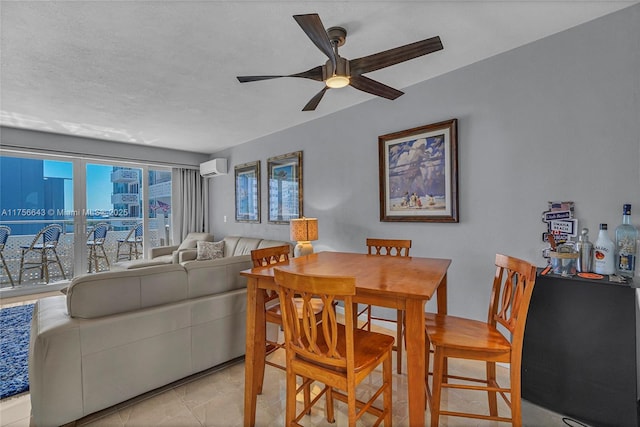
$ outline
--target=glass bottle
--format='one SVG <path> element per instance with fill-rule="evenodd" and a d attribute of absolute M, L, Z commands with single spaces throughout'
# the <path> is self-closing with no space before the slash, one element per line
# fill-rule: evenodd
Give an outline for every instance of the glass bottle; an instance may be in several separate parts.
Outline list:
<path fill-rule="evenodd" d="M 581 230 L 581 234 L 577 243 L 576 244 L 576 250 L 579 256 L 578 258 L 577 269 L 578 272 L 591 272 L 592 268 L 593 254 L 593 244 L 589 241 L 588 234 L 588 228 L 584 228 Z"/>
<path fill-rule="evenodd" d="M 615 236 L 616 244 L 615 248 L 616 252 L 615 257 L 617 274 L 623 276 L 630 277 L 634 276 L 637 252 L 638 231 L 631 223 L 630 215 L 631 215 L 631 204 L 624 204 L 622 222 L 615 230 Z"/>
<path fill-rule="evenodd" d="M 606 275 L 611 275 L 615 273 L 614 250 L 615 247 L 613 241 L 609 238 L 608 231 L 608 227 L 606 223 L 601 223 L 599 234 L 594 247 L 593 266 L 595 273 Z"/>

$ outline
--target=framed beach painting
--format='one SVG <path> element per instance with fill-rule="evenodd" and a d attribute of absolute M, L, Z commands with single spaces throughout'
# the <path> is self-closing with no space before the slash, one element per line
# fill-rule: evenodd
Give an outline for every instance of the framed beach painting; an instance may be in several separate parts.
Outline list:
<path fill-rule="evenodd" d="M 299 151 L 267 159 L 268 177 L 268 222 L 276 224 L 288 224 L 290 220 L 302 217 L 302 202 L 303 198 L 302 175 L 302 151 Z"/>
<path fill-rule="evenodd" d="M 236 222 L 241 222 L 260 223 L 260 162 L 256 161 L 235 166 L 235 216 Z"/>
<path fill-rule="evenodd" d="M 458 222 L 458 173 L 457 150 L 457 118 L 437 123 L 379 136 L 380 220 L 385 221 L 428 222 Z"/>

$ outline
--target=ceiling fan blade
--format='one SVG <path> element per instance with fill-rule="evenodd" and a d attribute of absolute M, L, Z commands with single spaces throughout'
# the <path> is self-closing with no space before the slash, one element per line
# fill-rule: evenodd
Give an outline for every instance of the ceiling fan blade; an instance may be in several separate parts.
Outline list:
<path fill-rule="evenodd" d="M 238 81 L 242 83 L 257 81 L 272 79 L 284 77 L 288 77 L 289 76 L 281 75 L 265 75 L 261 76 L 237 76 Z"/>
<path fill-rule="evenodd" d="M 359 76 L 352 76 L 350 80 L 350 85 L 355 88 L 362 91 L 392 100 L 393 100 L 404 94 L 404 92 L 398 90 L 374 80 L 361 75 Z"/>
<path fill-rule="evenodd" d="M 380 69 L 406 61 L 443 49 L 443 46 L 439 36 L 431 38 L 406 45 L 349 61 L 351 75 L 358 75 Z"/>
<path fill-rule="evenodd" d="M 315 110 L 317 106 L 323 97 L 325 93 L 329 88 L 326 85 L 322 90 L 315 95 L 304 107 L 301 111 L 311 111 Z"/>
<path fill-rule="evenodd" d="M 333 66 L 332 74 L 336 68 L 336 56 L 333 47 L 322 22 L 318 14 L 306 14 L 304 15 L 295 15 L 293 16 L 296 21 L 311 40 L 331 61 Z"/>
<path fill-rule="evenodd" d="M 238 81 L 242 83 L 249 82 L 272 79 L 284 77 L 294 77 L 305 78 L 314 80 L 319 81 L 323 81 L 323 77 L 322 66 L 318 66 L 303 72 L 287 75 L 274 75 L 252 76 L 237 76 Z"/>

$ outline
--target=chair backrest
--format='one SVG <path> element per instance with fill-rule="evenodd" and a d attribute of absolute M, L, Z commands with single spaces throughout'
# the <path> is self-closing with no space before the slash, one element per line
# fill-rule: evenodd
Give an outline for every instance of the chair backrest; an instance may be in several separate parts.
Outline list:
<path fill-rule="evenodd" d="M 124 239 L 125 242 L 131 241 L 132 242 L 135 240 L 141 240 L 143 232 L 143 225 L 142 223 L 138 223 L 134 228 L 131 228 Z"/>
<path fill-rule="evenodd" d="M 40 230 L 34 239 L 31 245 L 30 249 L 34 247 L 38 243 L 41 238 L 44 245 L 48 247 L 56 247 L 58 243 L 59 238 L 62 233 L 62 227 L 57 224 L 52 224 L 47 226 Z"/>
<path fill-rule="evenodd" d="M 0 226 L 0 251 L 3 250 L 6 243 L 10 234 L 11 234 L 11 230 L 10 227 L 6 226 Z"/>
<path fill-rule="evenodd" d="M 88 240 L 93 236 L 94 243 L 102 243 L 105 241 L 107 233 L 110 227 L 109 223 L 97 223 L 93 228 L 88 234 Z"/>
<path fill-rule="evenodd" d="M 350 372 L 354 371 L 353 350 L 353 333 L 354 332 L 352 298 L 355 293 L 355 278 L 340 276 L 322 276 L 306 275 L 288 272 L 276 267 L 274 271 L 275 275 L 275 281 L 278 286 L 285 338 L 285 343 L 288 352 L 292 351 L 295 355 L 310 361 L 329 366 L 346 369 Z M 345 323 L 344 327 L 338 325 L 334 305 L 334 301 L 344 301 L 345 313 Z M 346 348 L 337 348 L 337 337 L 339 333 L 346 333 Z M 312 303 L 312 299 L 320 298 L 323 303 L 320 322 L 317 321 L 317 303 Z"/>
<path fill-rule="evenodd" d="M 253 267 L 259 267 L 288 261 L 290 248 L 287 244 L 282 246 L 268 247 L 267 248 L 257 249 L 251 251 L 251 256 Z"/>
<path fill-rule="evenodd" d="M 368 254 L 373 255 L 398 256 L 409 256 L 409 251 L 411 247 L 412 240 L 392 239 L 387 239 L 367 238 L 366 243 L 368 250 Z"/>
<path fill-rule="evenodd" d="M 536 278 L 536 267 L 530 263 L 520 259 L 504 255 L 497 254 L 495 259 L 496 271 L 494 279 L 488 314 L 488 323 L 494 326 L 499 324 L 506 328 L 512 335 L 512 351 L 517 353 L 521 352 L 527 313 Z"/>

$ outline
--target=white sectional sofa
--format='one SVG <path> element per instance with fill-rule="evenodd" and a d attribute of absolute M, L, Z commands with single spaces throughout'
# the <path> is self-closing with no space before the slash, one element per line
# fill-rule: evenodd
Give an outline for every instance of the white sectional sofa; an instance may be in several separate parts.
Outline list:
<path fill-rule="evenodd" d="M 32 420 L 36 427 L 59 426 L 193 374 L 242 356 L 245 352 L 246 280 L 238 272 L 251 267 L 250 253 L 252 249 L 283 245 L 289 242 L 235 236 L 225 238 L 224 258 L 202 261 L 188 261 L 177 264 L 152 265 L 132 264 L 130 268 L 81 276 L 73 279 L 66 294 L 42 299 L 36 304 L 31 327 L 29 367 Z"/>

